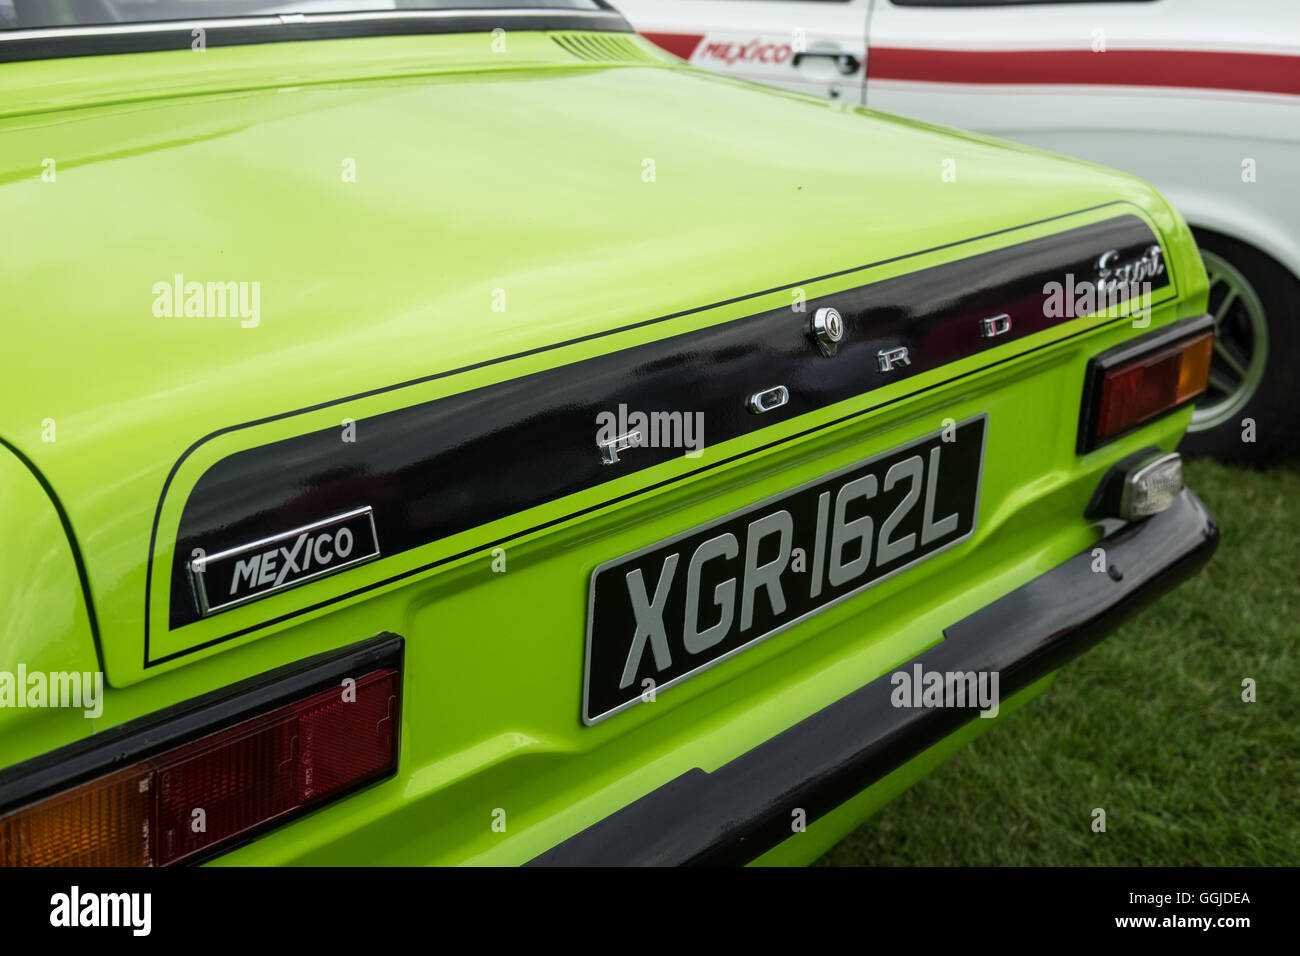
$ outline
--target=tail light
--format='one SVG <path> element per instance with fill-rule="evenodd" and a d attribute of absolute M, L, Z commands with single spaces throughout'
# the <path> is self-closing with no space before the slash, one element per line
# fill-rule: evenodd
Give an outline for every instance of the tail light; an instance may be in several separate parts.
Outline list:
<path fill-rule="evenodd" d="M 391 774 L 397 767 L 400 684 L 400 638 L 395 649 L 390 639 L 384 646 L 388 659 L 379 667 L 373 653 L 349 654 L 349 666 L 326 666 L 328 686 L 323 687 L 320 665 L 293 673 L 287 684 L 257 682 L 255 710 L 195 731 L 197 714 L 188 709 L 177 711 L 172 727 L 187 730 L 185 742 L 154 749 L 145 742 L 167 736 L 168 722 L 153 720 L 149 728 L 126 725 L 107 744 L 94 741 L 104 760 L 119 766 L 48 793 L 0 816 L 0 865 L 123 866 L 169 865 L 210 855 L 267 828 Z M 60 764 L 72 770 L 95 764 L 95 752 L 73 747 L 50 754 L 29 776 L 46 791 Z M 237 695 L 221 703 L 209 702 L 199 711 L 231 713 Z M 152 751 L 124 762 L 117 757 L 134 743 Z M 16 780 L 0 792 L 22 786 L 24 765 L 5 772 Z"/>
<path fill-rule="evenodd" d="M 1213 321 L 1208 315 L 1173 324 L 1150 335 L 1143 336 L 1093 358 L 1087 370 L 1077 450 L 1081 455 L 1191 401 L 1203 392 L 1207 386 L 1213 342 Z"/>

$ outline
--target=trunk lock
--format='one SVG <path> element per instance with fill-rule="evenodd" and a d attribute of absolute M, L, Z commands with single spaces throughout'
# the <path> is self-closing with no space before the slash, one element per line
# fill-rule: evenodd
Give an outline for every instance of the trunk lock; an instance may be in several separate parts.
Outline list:
<path fill-rule="evenodd" d="M 825 307 L 817 310 L 813 316 L 811 323 L 811 333 L 822 354 L 827 357 L 833 357 L 844 334 L 844 323 L 841 315 L 836 308 Z"/>

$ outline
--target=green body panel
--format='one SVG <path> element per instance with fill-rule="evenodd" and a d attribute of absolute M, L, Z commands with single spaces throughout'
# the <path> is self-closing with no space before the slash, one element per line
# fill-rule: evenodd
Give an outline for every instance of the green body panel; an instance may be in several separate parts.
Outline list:
<path fill-rule="evenodd" d="M 56 506 L 35 473 L 0 443 L 0 558 L 0 671 L 10 676 L 12 684 L 0 677 L 0 762 L 6 765 L 37 755 L 110 723 L 87 715 L 86 709 L 28 708 L 19 705 L 27 702 L 25 682 L 18 681 L 20 663 L 28 674 L 63 672 L 92 675 L 100 669 L 75 558 Z"/>
<path fill-rule="evenodd" d="M 297 659 L 389 630 L 407 638 L 399 775 L 220 858 L 225 863 L 511 863 L 523 861 L 691 767 L 716 767 L 935 643 L 944 627 L 1091 544 L 1101 532 L 1080 516 L 1100 476 L 1117 457 L 1150 444 L 1173 448 L 1191 412 L 1179 412 L 1080 459 L 1073 449 L 1086 358 L 1137 333 L 1129 323 L 1072 322 L 661 466 L 169 632 L 164 585 L 181 506 L 204 469 L 234 451 L 496 382 L 791 303 L 794 291 L 819 296 L 1128 212 L 1141 215 L 1161 238 L 1178 293 L 1153 309 L 1151 328 L 1204 310 L 1205 277 L 1185 223 L 1152 189 L 1126 175 L 997 141 L 728 81 L 672 62 L 631 37 L 627 62 L 584 63 L 543 34 L 512 33 L 502 54 L 482 35 L 344 40 L 0 65 L 0 286 L 6 293 L 0 437 L 33 461 L 61 499 L 86 566 L 110 689 L 101 721 L 50 721 L 37 752 Z M 579 723 L 587 584 L 596 565 L 982 411 L 989 426 L 977 530 L 972 539 L 594 728 Z M 237 627 L 591 506 L 592 512 L 509 543 L 506 573 L 493 573 L 490 550 L 211 648 L 202 644 Z M 154 287 L 179 273 L 188 280 L 260 283 L 260 319 L 156 317 Z M 82 619 L 46 615 L 21 641 L 6 633 L 0 670 L 39 644 L 83 662 L 90 636 Z M 0 767 L 34 753 L 14 712 L 0 711 Z M 158 513 L 150 657 L 171 659 L 146 668 L 143 642 L 147 554 Z M 806 437 L 790 436 L 980 368 L 971 376 Z M 736 455 L 731 463 L 603 509 L 601 503 Z M 339 400 L 460 368 L 467 371 L 352 400 Z M 771 290 L 647 327 L 630 325 Z M 919 760 L 888 778 L 905 781 L 927 766 Z M 247 427 L 233 427 L 309 407 L 316 410 Z M 491 829 L 495 809 L 507 812 L 506 832 Z M 42 180 L 43 159 L 55 160 L 55 181 Z M 57 423 L 57 440 L 41 440 L 47 419 Z"/>

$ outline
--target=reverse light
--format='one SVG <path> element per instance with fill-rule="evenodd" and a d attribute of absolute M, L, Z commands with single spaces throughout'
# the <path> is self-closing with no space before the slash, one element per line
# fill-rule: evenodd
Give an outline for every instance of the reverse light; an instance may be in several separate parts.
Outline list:
<path fill-rule="evenodd" d="M 164 866 L 207 856 L 267 827 L 342 796 L 397 770 L 400 672 L 400 664 L 363 670 L 352 680 L 343 671 L 326 686 L 285 702 L 283 697 L 258 712 L 85 781 L 47 795 L 0 816 L 0 866 Z M 108 751 L 131 747 L 131 739 L 111 745 Z M 85 762 L 85 755 L 68 757 L 67 766 Z M 49 776 L 49 767 L 35 776 Z"/>
<path fill-rule="evenodd" d="M 1087 452 L 1195 399 L 1207 386 L 1213 342 L 1212 320 L 1208 315 L 1174 324 L 1151 335 L 1142 337 L 1096 357 L 1090 361 L 1086 377 L 1078 446 L 1079 453 Z"/>
<path fill-rule="evenodd" d="M 1172 506 L 1183 489 L 1184 485 L 1181 456 L 1176 453 L 1171 453 L 1149 461 L 1126 476 L 1120 503 L 1119 517 L 1129 520 L 1146 517 L 1165 510 Z"/>
<path fill-rule="evenodd" d="M 1147 448 L 1126 457 L 1110 468 L 1099 485 L 1085 512 L 1086 517 L 1111 517 L 1132 520 L 1148 517 L 1166 510 L 1176 502 L 1184 487 L 1182 460 L 1177 452 L 1163 452 L 1156 448 Z"/>

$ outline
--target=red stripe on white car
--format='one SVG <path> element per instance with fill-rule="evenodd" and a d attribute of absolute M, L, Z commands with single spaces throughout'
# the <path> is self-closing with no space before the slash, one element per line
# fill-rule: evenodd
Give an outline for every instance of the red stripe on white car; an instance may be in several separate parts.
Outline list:
<path fill-rule="evenodd" d="M 689 61 L 703 39 L 704 35 L 650 32 L 643 32 L 641 36 L 672 54 Z"/>
<path fill-rule="evenodd" d="M 1114 50 L 1099 52 L 1074 50 L 976 51 L 879 47 L 871 46 L 868 58 L 868 79 L 978 84 L 1064 84 L 1172 87 L 1230 90 L 1300 95 L 1300 56 L 1278 54 L 1163 50 Z"/>

